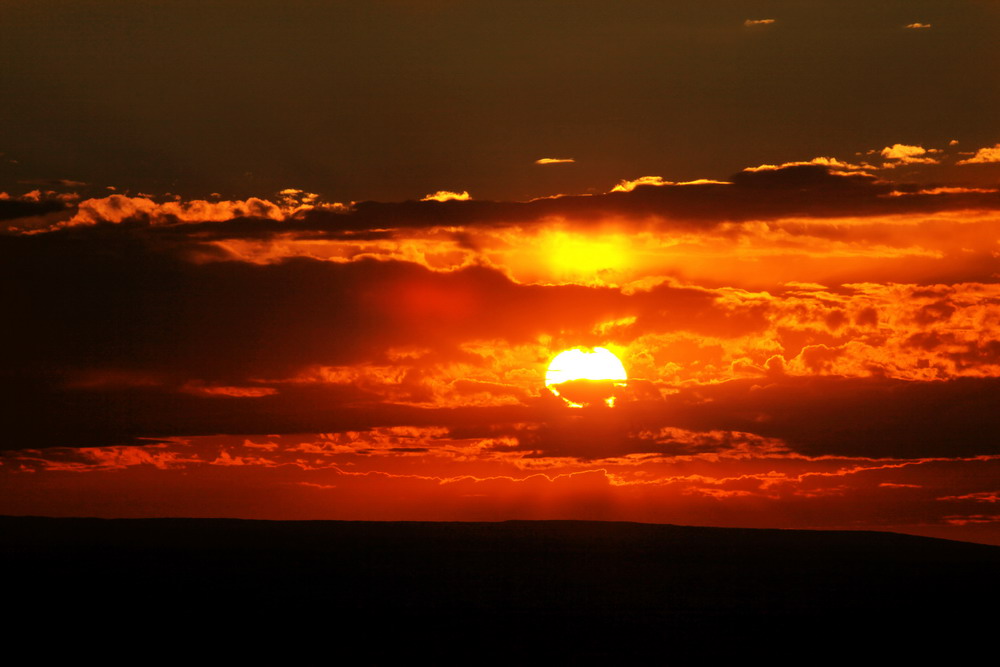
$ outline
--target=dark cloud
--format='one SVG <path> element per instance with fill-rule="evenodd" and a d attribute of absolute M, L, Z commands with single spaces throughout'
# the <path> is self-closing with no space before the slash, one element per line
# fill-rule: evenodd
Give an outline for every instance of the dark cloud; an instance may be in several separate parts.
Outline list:
<path fill-rule="evenodd" d="M 487 226 L 533 223 L 555 218 L 569 219 L 579 228 L 611 219 L 626 219 L 645 226 L 672 228 L 704 228 L 728 221 L 767 220 L 793 216 L 827 217 L 836 216 L 868 216 L 951 210 L 1000 208 L 1000 193 L 991 190 L 934 192 L 923 186 L 888 183 L 866 174 L 838 172 L 822 164 L 794 164 L 770 168 L 745 170 L 731 177 L 731 184 L 705 183 L 636 186 L 632 191 L 586 196 L 562 196 L 525 202 L 459 201 L 358 202 L 349 209 L 318 208 L 301 211 L 288 219 L 251 218 L 239 215 L 227 221 L 187 222 L 181 227 L 168 224 L 179 220 L 169 212 L 158 212 L 156 234 L 168 237 L 198 237 L 204 240 L 266 238 L 273 235 L 294 233 L 309 238 L 348 238 L 359 233 L 384 234 L 387 229 Z M 152 223 L 149 212 L 138 212 L 123 222 L 140 225 Z M 25 208 L 21 215 L 33 215 L 35 210 Z M 7 218 L 17 217 L 12 206 Z M 906 196 L 890 196 L 894 191 Z"/>
<path fill-rule="evenodd" d="M 968 457 L 1000 454 L 995 434 L 1000 428 L 1000 378 L 965 378 L 936 382 L 916 382 L 874 377 L 850 378 L 833 376 L 801 377 L 783 376 L 766 380 L 736 380 L 720 384 L 685 388 L 662 399 L 625 402 L 615 409 L 547 410 L 540 413 L 523 412 L 522 418 L 542 418 L 537 425 L 512 424 L 454 431 L 456 437 L 493 437 L 505 435 L 517 437 L 520 448 L 544 455 L 599 458 L 637 453 L 673 455 L 724 451 L 732 447 L 736 432 L 783 441 L 791 451 L 808 456 L 838 456 L 872 458 Z M 695 440 L 655 434 L 674 427 L 704 434 Z M 758 450 L 762 443 L 751 443 Z"/>
<path fill-rule="evenodd" d="M 520 203 L 477 201 L 379 203 L 362 201 L 346 216 L 318 210 L 305 214 L 305 225 L 318 228 L 355 229 L 534 222 L 554 217 L 565 217 L 581 224 L 618 217 L 645 220 L 651 217 L 669 219 L 674 226 L 710 226 L 720 222 L 778 218 L 792 216 L 868 216 L 971 208 L 1000 209 L 1000 192 L 964 192 L 921 194 L 921 187 L 893 184 L 862 173 L 834 173 L 827 165 L 807 164 L 760 170 L 745 170 L 731 177 L 732 184 L 700 183 L 681 185 L 639 185 L 631 191 L 589 196 L 565 196 Z M 899 188 L 913 193 L 905 197 L 888 195 Z"/>
<path fill-rule="evenodd" d="M 5 401 L 6 415 L 1 450 L 54 447 L 89 447 L 134 444 L 150 444 L 168 437 L 217 434 L 306 433 L 333 433 L 345 431 L 366 431 L 379 427 L 404 426 L 437 426 L 468 427 L 478 424 L 506 423 L 539 419 L 538 411 L 525 406 L 475 407 L 456 409 L 432 409 L 382 402 L 380 398 L 350 385 L 327 385 L 284 388 L 277 394 L 253 398 L 197 397 L 162 387 L 103 387 L 86 390 L 22 384 L 19 391 Z"/>
<path fill-rule="evenodd" d="M 747 436 L 734 437 L 734 433 L 750 434 L 750 447 L 766 453 L 753 436 L 781 439 L 791 451 L 808 456 L 837 456 L 875 458 L 963 457 L 1000 454 L 1000 447 L 995 436 L 1000 429 L 1000 378 L 961 378 L 945 382 L 912 382 L 873 377 L 851 378 L 832 376 L 800 377 L 785 376 L 768 380 L 736 380 L 715 385 L 684 388 L 660 400 L 647 400 L 625 403 L 614 409 L 550 412 L 537 427 L 508 429 L 507 434 L 517 436 L 521 448 L 544 455 L 598 458 L 638 453 L 672 455 L 725 451 L 733 447 L 734 439 L 745 441 Z M 705 434 L 695 439 L 655 434 L 672 427 Z"/>
<path fill-rule="evenodd" d="M 66 208 L 65 204 L 57 200 L 28 201 L 13 199 L 6 199 L 0 198 L 0 220 L 15 220 L 43 215 L 63 210 Z"/>
<path fill-rule="evenodd" d="M 810 455 L 835 455 L 881 457 L 946 457 L 1000 454 L 1000 445 L 994 435 L 1000 431 L 1000 378 L 958 378 L 950 381 L 918 382 L 875 377 L 859 378 L 820 376 L 816 377 L 786 377 L 771 381 L 736 380 L 722 384 L 682 390 L 670 400 L 676 425 L 697 430 L 717 429 L 743 431 L 784 439 L 793 450 Z"/>
<path fill-rule="evenodd" d="M 437 273 L 412 263 L 366 259 L 345 264 L 300 258 L 264 265 L 235 262 L 189 263 L 176 246 L 154 249 L 145 237 L 110 228 L 0 239 L 1 277 L 6 284 L 21 286 L 10 298 L 8 314 L 21 325 L 4 331 L 5 350 L 17 350 L 8 368 L 14 372 L 64 374 L 73 369 L 121 367 L 168 375 L 179 373 L 206 380 L 239 381 L 251 377 L 282 377 L 307 364 L 335 365 L 379 360 L 388 346 L 410 344 L 450 350 L 462 341 L 500 337 L 515 343 L 556 328 L 586 332 L 597 322 L 624 314 L 626 298 L 618 289 L 577 286 L 518 286 L 496 270 L 475 266 L 449 273 Z"/>

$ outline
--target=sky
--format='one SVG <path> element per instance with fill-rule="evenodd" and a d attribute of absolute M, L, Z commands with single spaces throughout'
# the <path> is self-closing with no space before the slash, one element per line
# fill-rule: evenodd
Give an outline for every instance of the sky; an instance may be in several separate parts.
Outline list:
<path fill-rule="evenodd" d="M 1000 544 L 1000 139 L 999 6 L 990 2 L 418 2 L 1 2 L 0 91 L 0 271 L 8 325 L 1 329 L 5 394 L 0 454 L 0 513 L 63 516 L 161 516 L 379 520 L 602 519 L 720 526 L 888 530 Z M 628 374 L 611 407 L 600 401 L 573 408 L 544 387 L 547 365 L 562 350 L 598 345 L 617 354 Z"/>

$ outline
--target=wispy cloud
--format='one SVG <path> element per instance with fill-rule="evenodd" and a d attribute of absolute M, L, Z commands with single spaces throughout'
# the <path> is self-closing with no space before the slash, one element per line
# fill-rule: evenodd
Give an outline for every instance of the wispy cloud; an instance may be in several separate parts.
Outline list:
<path fill-rule="evenodd" d="M 906 29 L 928 29 L 932 27 L 932 24 L 916 22 L 905 26 Z"/>
<path fill-rule="evenodd" d="M 24 179 L 16 181 L 20 184 L 50 187 L 81 187 L 89 185 L 85 182 L 66 179 Z"/>
<path fill-rule="evenodd" d="M 710 185 L 732 185 L 727 181 L 722 181 L 710 179 L 697 179 L 689 181 L 677 182 L 666 180 L 659 176 L 644 176 L 639 178 L 631 180 L 621 180 L 618 184 L 614 186 L 610 192 L 632 192 L 637 186 L 654 186 L 658 187 L 665 186 Z"/>
<path fill-rule="evenodd" d="M 960 495 L 939 497 L 938 500 L 957 501 L 970 501 L 990 503 L 1000 503 L 1000 491 L 987 491 L 983 492 L 977 492 Z"/>
<path fill-rule="evenodd" d="M 639 186 L 663 186 L 672 184 L 672 182 L 666 180 L 659 176 L 644 176 L 636 179 L 628 180 L 623 180 L 613 187 L 612 192 L 630 192 Z"/>
<path fill-rule="evenodd" d="M 868 164 L 855 164 L 843 161 L 836 158 L 819 156 L 807 161 L 800 161 L 788 162 L 780 164 L 764 164 L 754 167 L 749 167 L 744 170 L 746 172 L 753 172 L 785 170 L 792 167 L 815 166 L 826 167 L 830 173 L 839 175 L 855 173 L 864 173 L 864 170 L 872 166 Z"/>
<path fill-rule="evenodd" d="M 535 164 L 541 165 L 556 164 L 561 164 L 574 163 L 576 159 L 568 158 L 541 158 L 537 160 L 536 159 Z"/>
<path fill-rule="evenodd" d="M 744 21 L 744 26 L 748 26 L 769 25 L 775 23 L 775 19 L 748 19 Z"/>

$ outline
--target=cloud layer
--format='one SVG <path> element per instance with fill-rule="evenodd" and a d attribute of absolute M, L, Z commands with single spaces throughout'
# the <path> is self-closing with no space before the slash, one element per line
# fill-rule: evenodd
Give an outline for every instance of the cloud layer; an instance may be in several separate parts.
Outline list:
<path fill-rule="evenodd" d="M 872 175 L 866 167 L 828 158 L 742 170 L 727 181 L 672 183 L 654 176 L 623 182 L 610 193 L 515 202 L 478 201 L 441 192 L 420 202 L 324 204 L 319 196 L 290 188 L 272 199 L 172 201 L 118 195 L 74 202 L 0 200 L 7 233 L 0 237 L 0 268 L 11 326 L 3 329 L 4 379 L 11 388 L 0 472 L 19 490 L 0 512 L 69 512 L 56 495 L 31 495 L 37 479 L 72 485 L 95 506 L 104 490 L 136 495 L 150 474 L 168 480 L 179 512 L 188 474 L 243 497 L 261 484 L 287 489 L 274 512 L 288 516 L 344 516 L 331 505 L 305 510 L 328 492 L 354 506 L 387 493 L 406 502 L 373 501 L 369 519 L 576 516 L 751 525 L 751 508 L 764 506 L 772 524 L 785 512 L 812 512 L 823 525 L 881 525 L 864 504 L 885 502 L 914 533 L 989 535 L 996 525 L 980 507 L 995 495 L 1000 365 L 1000 292 L 997 250 L 1000 198 L 993 188 L 912 185 Z M 557 352 L 577 345 L 604 345 L 621 356 L 631 379 L 617 408 L 573 411 L 543 389 L 544 366 Z M 930 150 L 898 143 L 880 153 L 888 161 L 925 160 Z M 273 516 L 234 501 L 237 515 Z M 964 481 L 944 484 L 938 478 L 958 469 Z"/>

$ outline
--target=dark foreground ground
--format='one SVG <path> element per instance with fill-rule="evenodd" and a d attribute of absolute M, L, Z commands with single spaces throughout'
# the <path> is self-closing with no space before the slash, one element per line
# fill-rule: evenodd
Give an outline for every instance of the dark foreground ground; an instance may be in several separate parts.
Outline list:
<path fill-rule="evenodd" d="M 976 664 L 984 647 L 994 658 L 998 629 L 1000 548 L 886 533 L 745 530 L 596 522 L 418 523 L 312 522 L 165 519 L 118 520 L 0 517 L 0 562 L 7 647 L 28 646 L 35 659 L 97 657 L 111 663 L 245 661 L 284 664 L 356 664 L 609 663 L 698 664 L 723 658 L 782 664 L 822 664 L 836 657 L 865 660 L 941 656 L 953 664 Z"/>

